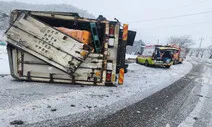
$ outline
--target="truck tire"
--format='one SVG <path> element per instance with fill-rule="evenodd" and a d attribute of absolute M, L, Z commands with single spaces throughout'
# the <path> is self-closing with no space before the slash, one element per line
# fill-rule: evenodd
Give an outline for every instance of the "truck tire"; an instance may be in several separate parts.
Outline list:
<path fill-rule="evenodd" d="M 177 64 L 177 60 L 174 60 L 173 65 L 176 65 Z"/>
<path fill-rule="evenodd" d="M 167 65 L 166 67 L 165 65 L 165 68 L 169 68 L 171 67 Z"/>
<path fill-rule="evenodd" d="M 127 73 L 128 71 L 128 69 L 126 68 L 124 68 L 124 73 Z"/>
<path fill-rule="evenodd" d="M 138 58 L 136 58 L 136 63 L 139 64 L 138 62 Z"/>
<path fill-rule="evenodd" d="M 145 61 L 145 66 L 148 67 L 149 65 L 148 60 Z"/>

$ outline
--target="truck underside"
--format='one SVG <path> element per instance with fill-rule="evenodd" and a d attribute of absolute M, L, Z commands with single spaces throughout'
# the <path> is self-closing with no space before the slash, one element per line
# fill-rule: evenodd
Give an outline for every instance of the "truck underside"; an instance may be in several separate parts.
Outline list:
<path fill-rule="evenodd" d="M 15 79 L 30 81 L 53 82 L 96 85 L 116 85 L 116 73 L 117 63 L 121 66 L 125 65 L 125 61 L 124 63 L 117 62 L 117 55 L 120 56 L 125 57 L 125 52 L 120 52 L 123 54 L 118 54 L 118 45 L 120 45 L 120 26 L 119 22 L 111 22 L 106 20 L 100 21 L 78 17 L 78 15 L 74 13 L 41 12 L 20 10 L 14 10 L 11 15 L 10 28 L 6 31 L 8 47 L 7 47 L 9 58 L 11 74 Z M 85 44 L 62 32 L 56 29 L 58 27 L 62 27 L 71 29 L 86 30 L 97 35 L 92 37 L 92 44 Z M 109 35 L 109 30 L 112 25 L 114 30 L 113 35 Z M 92 23 L 97 27 L 92 28 Z M 96 34 L 95 29 L 97 29 Z"/>

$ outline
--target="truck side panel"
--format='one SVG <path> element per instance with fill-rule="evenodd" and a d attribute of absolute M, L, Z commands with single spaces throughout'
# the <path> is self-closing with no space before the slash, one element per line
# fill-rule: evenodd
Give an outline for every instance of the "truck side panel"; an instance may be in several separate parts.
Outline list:
<path fill-rule="evenodd" d="M 102 81 L 101 70 L 102 69 L 91 68 L 93 67 L 86 68 L 82 67 L 76 70 L 75 75 L 74 73 L 74 80 L 73 78 L 72 76 L 67 74 L 60 70 L 31 55 L 27 53 L 17 49 L 13 49 L 12 51 L 12 55 L 13 63 L 16 63 L 14 64 L 13 65 L 14 75 L 15 75 L 17 79 L 32 81 L 37 81 L 39 78 L 39 80 L 44 79 L 43 81 L 52 82 L 59 81 L 62 83 L 68 83 L 66 80 L 70 81 L 69 82 L 69 83 L 73 83 L 73 80 L 75 83 L 80 82 L 94 85 L 94 76 L 96 79 L 96 85 L 103 85 Z M 91 59 L 94 60 L 96 59 L 97 61 L 97 58 L 88 58 L 89 59 L 85 62 L 86 66 L 89 66 L 90 62 L 92 62 Z M 101 62 L 97 64 L 102 64 L 102 62 Z M 92 55 L 91 54 L 90 57 L 92 57 Z M 93 56 L 97 56 L 95 55 L 93 55 Z M 30 78 L 29 76 L 30 74 Z"/>
<path fill-rule="evenodd" d="M 88 55 L 84 56 L 80 53 L 84 52 L 89 53 L 87 51 L 83 50 L 83 44 L 75 40 L 70 37 L 65 35 L 58 31 L 36 20 L 29 16 L 25 17 L 24 16 L 26 15 L 21 15 L 6 33 L 9 39 L 8 43 L 10 43 L 28 52 L 31 52 L 32 54 L 36 54 L 36 56 L 43 56 L 39 58 L 47 57 L 44 59 L 42 59 L 46 62 L 52 64 L 58 68 L 69 74 L 74 72 L 87 56 Z"/>

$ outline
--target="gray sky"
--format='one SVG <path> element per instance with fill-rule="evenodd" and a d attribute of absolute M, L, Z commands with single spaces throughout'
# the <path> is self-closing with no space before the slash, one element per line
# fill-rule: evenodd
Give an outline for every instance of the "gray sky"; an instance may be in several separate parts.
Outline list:
<path fill-rule="evenodd" d="M 212 43 L 212 12 L 207 14 L 197 15 L 186 17 L 177 18 L 165 20 L 159 20 L 144 22 L 138 22 L 140 21 L 159 18 L 189 14 L 210 11 L 212 11 L 212 0 L 130 0 L 71 0 L 15 0 L 18 1 L 36 4 L 44 4 L 63 3 L 70 4 L 82 9 L 86 10 L 91 13 L 97 16 L 101 14 L 111 20 L 115 17 L 123 23 L 129 23 L 130 29 L 136 30 L 138 34 L 137 35 L 137 39 L 141 39 L 148 43 L 155 44 L 159 38 L 160 43 L 166 43 L 168 37 L 173 36 L 177 36 L 190 35 L 195 42 L 199 43 L 201 37 L 204 38 L 203 42 L 202 47 L 206 47 Z M 196 44 L 197 47 L 200 44 Z M 9 1 L 11 0 L 4 0 Z"/>

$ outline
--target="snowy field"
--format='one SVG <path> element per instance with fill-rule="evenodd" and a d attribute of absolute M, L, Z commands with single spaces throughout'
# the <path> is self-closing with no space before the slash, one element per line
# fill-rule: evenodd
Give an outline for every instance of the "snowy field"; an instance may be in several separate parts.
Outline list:
<path fill-rule="evenodd" d="M 113 87 L 87 86 L 60 84 L 41 83 L 33 82 L 22 82 L 14 81 L 11 76 L 0 76 L 0 126 L 9 126 L 10 122 L 16 120 L 21 120 L 25 122 L 23 123 L 29 124 L 33 123 L 61 117 L 72 116 L 75 118 L 83 118 L 79 115 L 84 112 L 84 116 L 87 114 L 92 113 L 92 117 L 104 115 L 100 111 L 104 110 L 107 114 L 114 113 L 114 112 L 143 99 L 168 86 L 185 75 L 191 70 L 192 66 L 189 62 L 183 62 L 185 63 L 173 66 L 169 69 L 159 68 L 151 68 L 140 65 L 133 63 L 129 64 L 128 72 L 125 77 L 124 85 Z M 0 47 L 0 62 L 1 66 L 0 70 L 0 74 L 8 74 L 9 72 L 8 60 L 5 47 Z"/>
<path fill-rule="evenodd" d="M 8 61 L 8 57 L 6 49 L 6 46 L 1 46 L 0 44 L 0 74 L 9 74 L 10 73 Z"/>
<path fill-rule="evenodd" d="M 137 55 L 126 54 L 126 60 L 129 59 L 136 59 Z"/>

